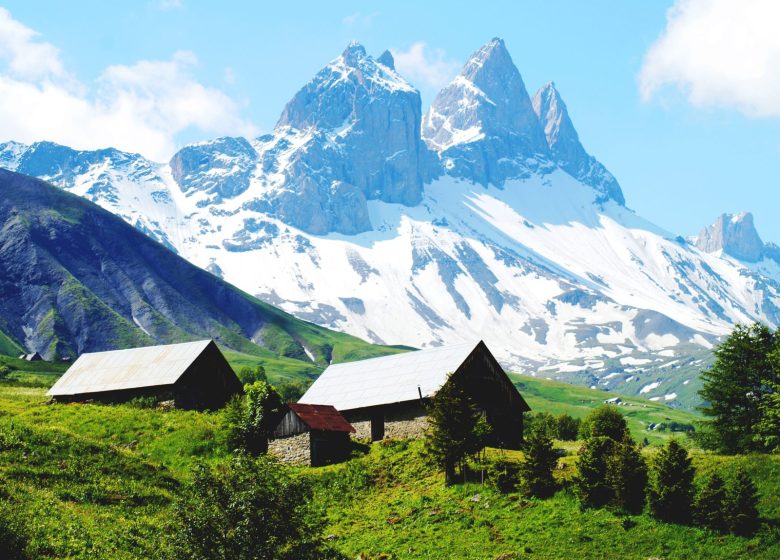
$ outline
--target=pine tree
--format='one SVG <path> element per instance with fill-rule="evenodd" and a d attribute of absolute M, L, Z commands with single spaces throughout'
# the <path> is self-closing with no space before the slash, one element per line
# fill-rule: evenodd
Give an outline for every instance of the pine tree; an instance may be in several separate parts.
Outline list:
<path fill-rule="evenodd" d="M 607 478 L 613 494 L 612 505 L 618 509 L 628 513 L 637 514 L 641 513 L 644 507 L 645 499 L 645 492 L 648 480 L 647 467 L 640 450 L 631 437 L 626 433 L 622 441 L 614 446 L 614 450 L 607 463 Z"/>
<path fill-rule="evenodd" d="M 549 497 L 555 492 L 556 484 L 553 476 L 553 472 L 558 462 L 558 458 L 553 447 L 553 441 L 543 428 L 536 428 L 527 439 L 524 451 L 524 459 L 520 465 L 520 472 L 525 495 L 542 498 Z"/>
<path fill-rule="evenodd" d="M 758 446 L 769 452 L 780 449 L 780 381 L 776 381 L 780 378 L 780 335 L 776 330 L 774 348 L 768 357 L 773 379 L 766 380 L 765 387 L 759 406 L 760 419 L 755 428 L 756 433 L 754 440 Z"/>
<path fill-rule="evenodd" d="M 614 494 L 607 477 L 608 469 L 608 464 L 616 446 L 616 442 L 610 438 L 605 436 L 589 437 L 580 450 L 576 464 L 577 472 L 574 482 L 577 495 L 583 507 L 601 507 L 613 501 Z"/>
<path fill-rule="evenodd" d="M 456 468 L 459 464 L 462 472 L 465 460 L 483 448 L 489 431 L 488 425 L 481 412 L 465 390 L 451 376 L 435 395 L 428 416 L 429 428 L 426 437 L 426 452 L 436 465 L 444 470 L 446 484 L 454 484 Z"/>
<path fill-rule="evenodd" d="M 757 323 L 750 326 L 738 325 L 725 341 L 715 351 L 715 362 L 711 368 L 702 372 L 703 388 L 698 392 L 706 404 L 700 410 L 711 419 L 704 423 L 706 437 L 701 439 L 702 443 L 726 453 L 738 453 L 758 448 L 754 437 L 756 425 L 762 420 L 760 406 L 769 383 L 778 381 L 777 374 L 773 369 L 769 356 L 773 349 L 775 335 L 764 325 Z"/>
<path fill-rule="evenodd" d="M 727 492 L 724 481 L 717 473 L 713 473 L 707 480 L 697 494 L 693 506 L 693 516 L 694 520 L 697 524 L 711 529 L 718 532 L 725 532 L 728 528 L 727 497 Z"/>
<path fill-rule="evenodd" d="M 658 452 L 653 462 L 651 472 L 651 482 L 648 494 L 651 512 L 653 516 L 662 520 L 680 523 L 687 523 L 690 519 L 693 491 L 693 482 L 695 471 L 687 451 L 675 440 L 670 440 L 668 444 Z"/>
<path fill-rule="evenodd" d="M 752 535 L 758 527 L 759 518 L 757 509 L 758 499 L 757 490 L 752 480 L 742 469 L 738 469 L 728 487 L 727 492 L 726 508 L 728 512 L 729 529 L 739 535 Z"/>

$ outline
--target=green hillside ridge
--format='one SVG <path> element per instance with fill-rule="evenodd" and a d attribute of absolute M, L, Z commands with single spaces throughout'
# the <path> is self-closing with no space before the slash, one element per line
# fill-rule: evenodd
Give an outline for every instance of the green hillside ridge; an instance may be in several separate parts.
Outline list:
<path fill-rule="evenodd" d="M 169 531 L 174 500 L 198 463 L 222 463 L 229 455 L 225 440 L 224 413 L 134 408 L 130 405 L 48 404 L 42 387 L 19 387 L 0 382 L 0 482 L 4 495 L 26 520 L 37 558 L 166 558 L 170 549 Z M 429 467 L 421 457 L 422 441 L 373 444 L 369 454 L 329 468 L 297 468 L 298 475 L 309 477 L 315 485 L 314 506 L 327 521 L 323 536 L 347 558 L 453 558 L 639 558 L 780 558 L 780 540 L 772 529 L 763 529 L 754 537 L 719 536 L 701 529 L 660 523 L 646 515 L 624 518 L 603 510 L 581 511 L 575 498 L 564 489 L 547 501 L 527 500 L 516 495 L 502 495 L 476 482 L 445 488 L 441 474 Z M 742 464 L 757 481 L 761 495 L 759 507 L 762 517 L 775 527 L 780 523 L 780 456 L 725 457 L 694 450 L 694 462 L 700 470 L 727 473 Z M 535 412 L 565 413 L 581 417 L 611 395 L 603 392 L 544 380 L 512 376 Z M 628 416 L 633 436 L 651 440 L 644 453 L 651 455 L 670 434 L 645 430 L 647 422 L 668 421 L 689 422 L 696 416 L 658 404 L 628 397 L 620 410 Z M 42 376 L 55 377 L 63 365 L 21 362 L 28 368 L 16 374 L 20 383 Z M 572 477 L 578 442 L 556 442 L 566 453 L 556 474 L 563 484 Z M 488 450 L 488 454 L 519 458 L 521 453 Z"/>
<path fill-rule="evenodd" d="M 23 340 L 29 351 L 37 351 L 49 359 L 74 358 L 81 353 L 211 338 L 235 353 L 254 356 L 277 364 L 282 375 L 310 375 L 332 362 L 399 352 L 396 348 L 380 346 L 300 320 L 246 293 L 206 271 L 195 266 L 109 212 L 84 199 L 39 180 L 0 169 L 0 267 L 5 271 L 0 281 L 0 352 L 15 356 L 21 353 L 18 341 Z"/>

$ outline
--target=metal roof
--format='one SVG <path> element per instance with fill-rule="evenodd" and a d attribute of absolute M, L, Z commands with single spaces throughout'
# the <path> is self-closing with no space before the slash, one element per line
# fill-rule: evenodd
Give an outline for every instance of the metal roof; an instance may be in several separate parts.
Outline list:
<path fill-rule="evenodd" d="M 137 388 L 170 385 L 174 384 L 212 342 L 210 339 L 201 341 L 83 354 L 77 359 L 60 379 L 46 393 L 50 396 L 62 396 Z"/>
<path fill-rule="evenodd" d="M 311 429 L 316 430 L 320 430 L 342 432 L 350 433 L 355 431 L 354 427 L 347 421 L 347 419 L 332 406 L 328 405 L 319 405 L 295 403 L 290 403 L 288 406 L 300 419 L 305 424 Z"/>
<path fill-rule="evenodd" d="M 329 404 L 342 411 L 379 405 L 410 401 L 433 396 L 446 381 L 449 374 L 455 372 L 476 347 L 476 342 L 457 345 L 433 348 L 329 366 L 298 401 L 304 404 Z"/>

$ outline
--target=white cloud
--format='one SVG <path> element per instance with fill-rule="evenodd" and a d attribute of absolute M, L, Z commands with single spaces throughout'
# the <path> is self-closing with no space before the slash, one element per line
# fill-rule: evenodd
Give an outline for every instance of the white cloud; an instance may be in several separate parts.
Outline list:
<path fill-rule="evenodd" d="M 341 20 L 344 25 L 351 26 L 360 25 L 366 27 L 370 27 L 373 21 L 379 14 L 378 12 L 374 12 L 366 14 L 360 12 L 356 12 L 345 17 Z"/>
<path fill-rule="evenodd" d="M 0 60 L 7 64 L 0 72 L 0 140 L 15 140 L 23 142 L 50 140 L 80 149 L 111 147 L 139 153 L 158 161 L 166 161 L 179 146 L 177 138 L 184 133 L 198 132 L 205 135 L 236 134 L 250 136 L 257 133 L 257 128 L 240 116 L 240 107 L 225 93 L 200 83 L 192 76 L 192 68 L 198 61 L 193 53 L 185 51 L 176 53 L 168 61 L 140 61 L 130 65 L 114 65 L 105 69 L 95 83 L 85 86 L 68 75 L 54 46 L 37 40 L 37 33 L 11 18 L 7 11 L 0 9 Z"/>
<path fill-rule="evenodd" d="M 416 42 L 406 50 L 390 49 L 395 61 L 396 70 L 413 84 L 431 89 L 439 89 L 446 85 L 458 72 L 462 64 L 460 62 L 448 59 L 445 50 L 438 48 L 429 48 L 425 42 Z"/>
<path fill-rule="evenodd" d="M 691 104 L 702 107 L 709 106 L 732 107 L 750 116 L 780 116 L 780 34 L 777 27 L 780 22 L 780 3 L 776 0 L 678 0 L 668 12 L 666 28 L 647 52 L 639 76 L 639 85 L 642 98 L 648 101 L 665 86 L 674 85 L 686 94 Z"/>
<path fill-rule="evenodd" d="M 158 0 L 157 7 L 162 10 L 167 10 L 178 9 L 183 7 L 183 0 Z"/>

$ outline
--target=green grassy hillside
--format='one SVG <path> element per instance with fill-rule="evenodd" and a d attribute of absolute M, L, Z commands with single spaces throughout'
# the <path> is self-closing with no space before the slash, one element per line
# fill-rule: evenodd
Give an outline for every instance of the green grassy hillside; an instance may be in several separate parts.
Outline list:
<path fill-rule="evenodd" d="M 315 486 L 315 506 L 326 521 L 324 536 L 348 558 L 448 559 L 575 558 L 780 558 L 780 456 L 726 457 L 695 451 L 695 462 L 702 471 L 728 472 L 740 463 L 757 479 L 761 493 L 760 511 L 766 527 L 753 538 L 719 536 L 696 528 L 662 524 L 643 514 L 627 519 L 602 510 L 581 512 L 574 497 L 564 489 L 547 501 L 527 500 L 516 495 L 501 495 L 476 482 L 445 489 L 441 475 L 427 466 L 421 455 L 422 442 L 374 444 L 368 454 L 344 464 L 318 469 L 298 468 L 299 475 L 311 478 Z M 123 405 L 71 404 L 46 404 L 44 389 L 0 384 L 0 494 L 25 518 L 36 558 L 167 558 L 174 498 L 189 481 L 191 469 L 197 462 L 218 463 L 228 458 L 222 412 L 164 411 Z M 582 416 L 611 395 L 545 380 L 516 378 L 533 410 Z M 650 435 L 649 455 L 667 435 L 647 432 L 643 423 L 663 419 L 689 421 L 692 415 L 638 399 L 626 399 L 631 404 L 620 408 L 627 414 L 635 437 Z M 567 453 L 557 474 L 563 485 L 572 478 L 578 443 L 557 443 Z M 57 372 L 33 371 L 35 364 L 28 364 L 27 376 L 55 376 Z M 37 366 L 63 369 L 60 364 Z M 504 453 L 517 459 L 519 452 Z"/>

